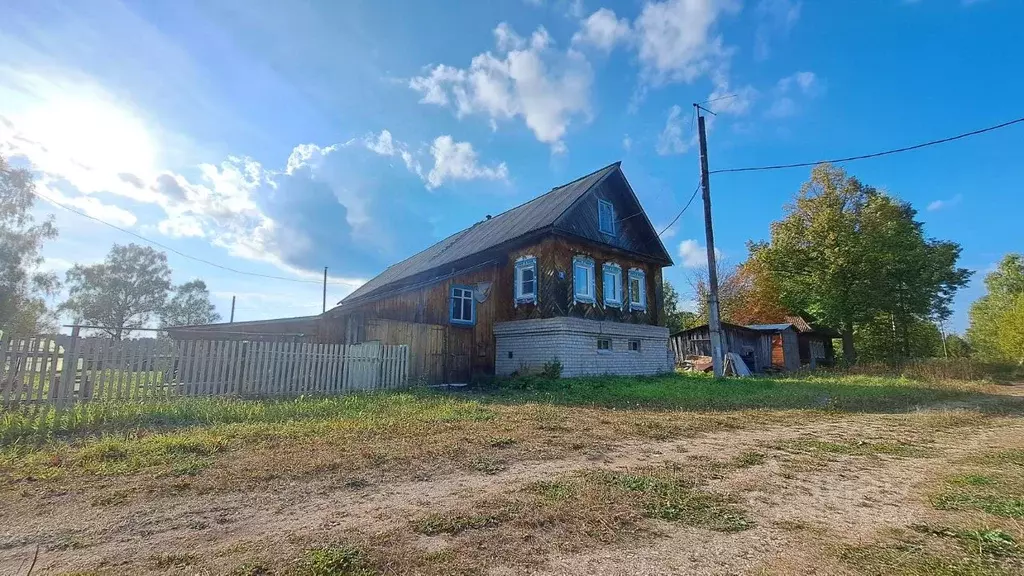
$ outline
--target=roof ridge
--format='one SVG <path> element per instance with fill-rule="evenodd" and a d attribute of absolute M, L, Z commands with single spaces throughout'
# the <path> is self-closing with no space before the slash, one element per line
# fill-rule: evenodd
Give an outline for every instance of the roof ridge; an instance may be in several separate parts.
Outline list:
<path fill-rule="evenodd" d="M 493 220 L 514 210 L 545 197 L 560 189 L 568 187 L 591 176 L 614 166 L 621 165 L 621 160 L 619 160 L 571 181 L 567 183 L 556 186 L 552 188 L 547 192 L 524 202 L 520 204 L 507 209 L 495 215 L 490 218 Z M 481 221 L 476 222 L 480 223 Z"/>

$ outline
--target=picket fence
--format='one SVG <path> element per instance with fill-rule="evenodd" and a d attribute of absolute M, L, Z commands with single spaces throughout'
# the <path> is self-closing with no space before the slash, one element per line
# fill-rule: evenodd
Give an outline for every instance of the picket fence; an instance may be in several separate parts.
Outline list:
<path fill-rule="evenodd" d="M 117 341 L 101 338 L 80 338 L 64 335 L 27 337 L 9 336 L 0 337 L 0 388 L 3 408 L 26 404 L 53 404 L 58 406 L 96 400 L 141 400 L 179 396 L 235 396 L 252 397 L 342 394 L 351 392 L 399 388 L 408 385 L 409 351 L 406 345 L 385 346 L 374 342 L 356 345 L 327 344 L 289 341 L 181 340 L 146 339 Z"/>

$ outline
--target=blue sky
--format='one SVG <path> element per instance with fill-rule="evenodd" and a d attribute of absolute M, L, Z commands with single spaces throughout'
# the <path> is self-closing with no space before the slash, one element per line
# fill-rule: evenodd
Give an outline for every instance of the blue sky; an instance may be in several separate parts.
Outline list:
<path fill-rule="evenodd" d="M 225 317 L 233 294 L 238 296 L 237 320 L 318 313 L 322 267 L 330 267 L 329 301 L 334 302 L 387 266 L 466 226 L 618 159 L 658 229 L 678 212 L 698 182 L 691 102 L 735 94 L 714 104 L 708 133 L 711 169 L 793 162 L 872 152 L 956 134 L 1024 115 L 1024 56 L 1016 24 L 1024 20 L 1024 3 L 1011 0 L 878 0 L 822 2 L 791 0 L 511 0 L 484 2 L 190 0 L 61 2 L 39 0 L 8 5 L 0 30 L 0 153 L 37 170 L 40 193 L 186 253 L 236 269 L 299 280 L 287 281 L 239 275 L 169 253 L 176 283 L 203 277 Z M 968 303 L 981 294 L 981 277 L 1004 253 L 1024 249 L 1019 217 L 1024 210 L 1024 127 L 1020 126 L 951 144 L 846 166 L 852 174 L 914 204 L 930 235 L 963 244 L 962 264 L 979 273 L 958 299 L 954 328 L 964 329 Z M 747 239 L 762 239 L 809 171 L 798 170 L 719 175 L 712 178 L 717 244 L 728 262 L 743 261 Z M 62 273 L 71 263 L 100 261 L 113 243 L 134 240 L 121 232 L 41 203 L 37 211 L 57 214 L 61 237 L 45 247 L 46 267 Z M 686 277 L 699 262 L 704 235 L 698 202 L 662 237 L 677 263 L 666 275 L 686 293 Z"/>

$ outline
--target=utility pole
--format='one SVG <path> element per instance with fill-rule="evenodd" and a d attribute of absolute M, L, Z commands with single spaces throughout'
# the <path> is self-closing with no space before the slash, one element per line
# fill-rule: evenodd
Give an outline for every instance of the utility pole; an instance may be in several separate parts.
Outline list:
<path fill-rule="evenodd" d="M 326 303 L 327 281 L 328 267 L 324 267 L 323 288 L 322 313 L 326 313 Z"/>
<path fill-rule="evenodd" d="M 709 297 L 708 308 L 712 358 L 714 377 L 719 378 L 724 377 L 723 350 L 723 341 L 719 308 L 717 268 L 711 210 L 711 203 L 705 123 L 705 119 L 701 112 L 702 108 L 698 104 L 694 104 L 698 122 L 702 196 L 704 208 L 704 212 L 709 278 Z"/>
<path fill-rule="evenodd" d="M 235 305 L 236 297 L 232 296 L 231 310 L 229 323 L 233 323 L 234 319 L 235 311 Z"/>

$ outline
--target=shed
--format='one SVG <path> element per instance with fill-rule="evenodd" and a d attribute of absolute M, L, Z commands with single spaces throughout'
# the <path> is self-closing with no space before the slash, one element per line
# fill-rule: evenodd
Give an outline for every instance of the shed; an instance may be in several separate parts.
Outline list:
<path fill-rule="evenodd" d="M 837 331 L 810 323 L 799 316 L 787 316 L 786 321 L 792 324 L 798 335 L 800 361 L 802 365 L 809 365 L 813 368 L 821 364 L 832 364 L 834 360 L 834 350 L 833 339 L 841 337 Z"/>
<path fill-rule="evenodd" d="M 790 371 L 800 370 L 801 362 L 797 330 L 791 323 L 779 323 L 777 324 L 756 324 L 750 325 L 746 327 L 769 337 L 770 365 Z"/>
<path fill-rule="evenodd" d="M 770 336 L 753 329 L 738 325 L 723 323 L 724 351 L 738 353 L 752 372 L 759 372 L 772 365 Z M 675 356 L 677 366 L 682 363 L 686 356 L 711 356 L 711 348 L 709 325 L 706 324 L 676 332 L 670 336 L 670 346 Z"/>

